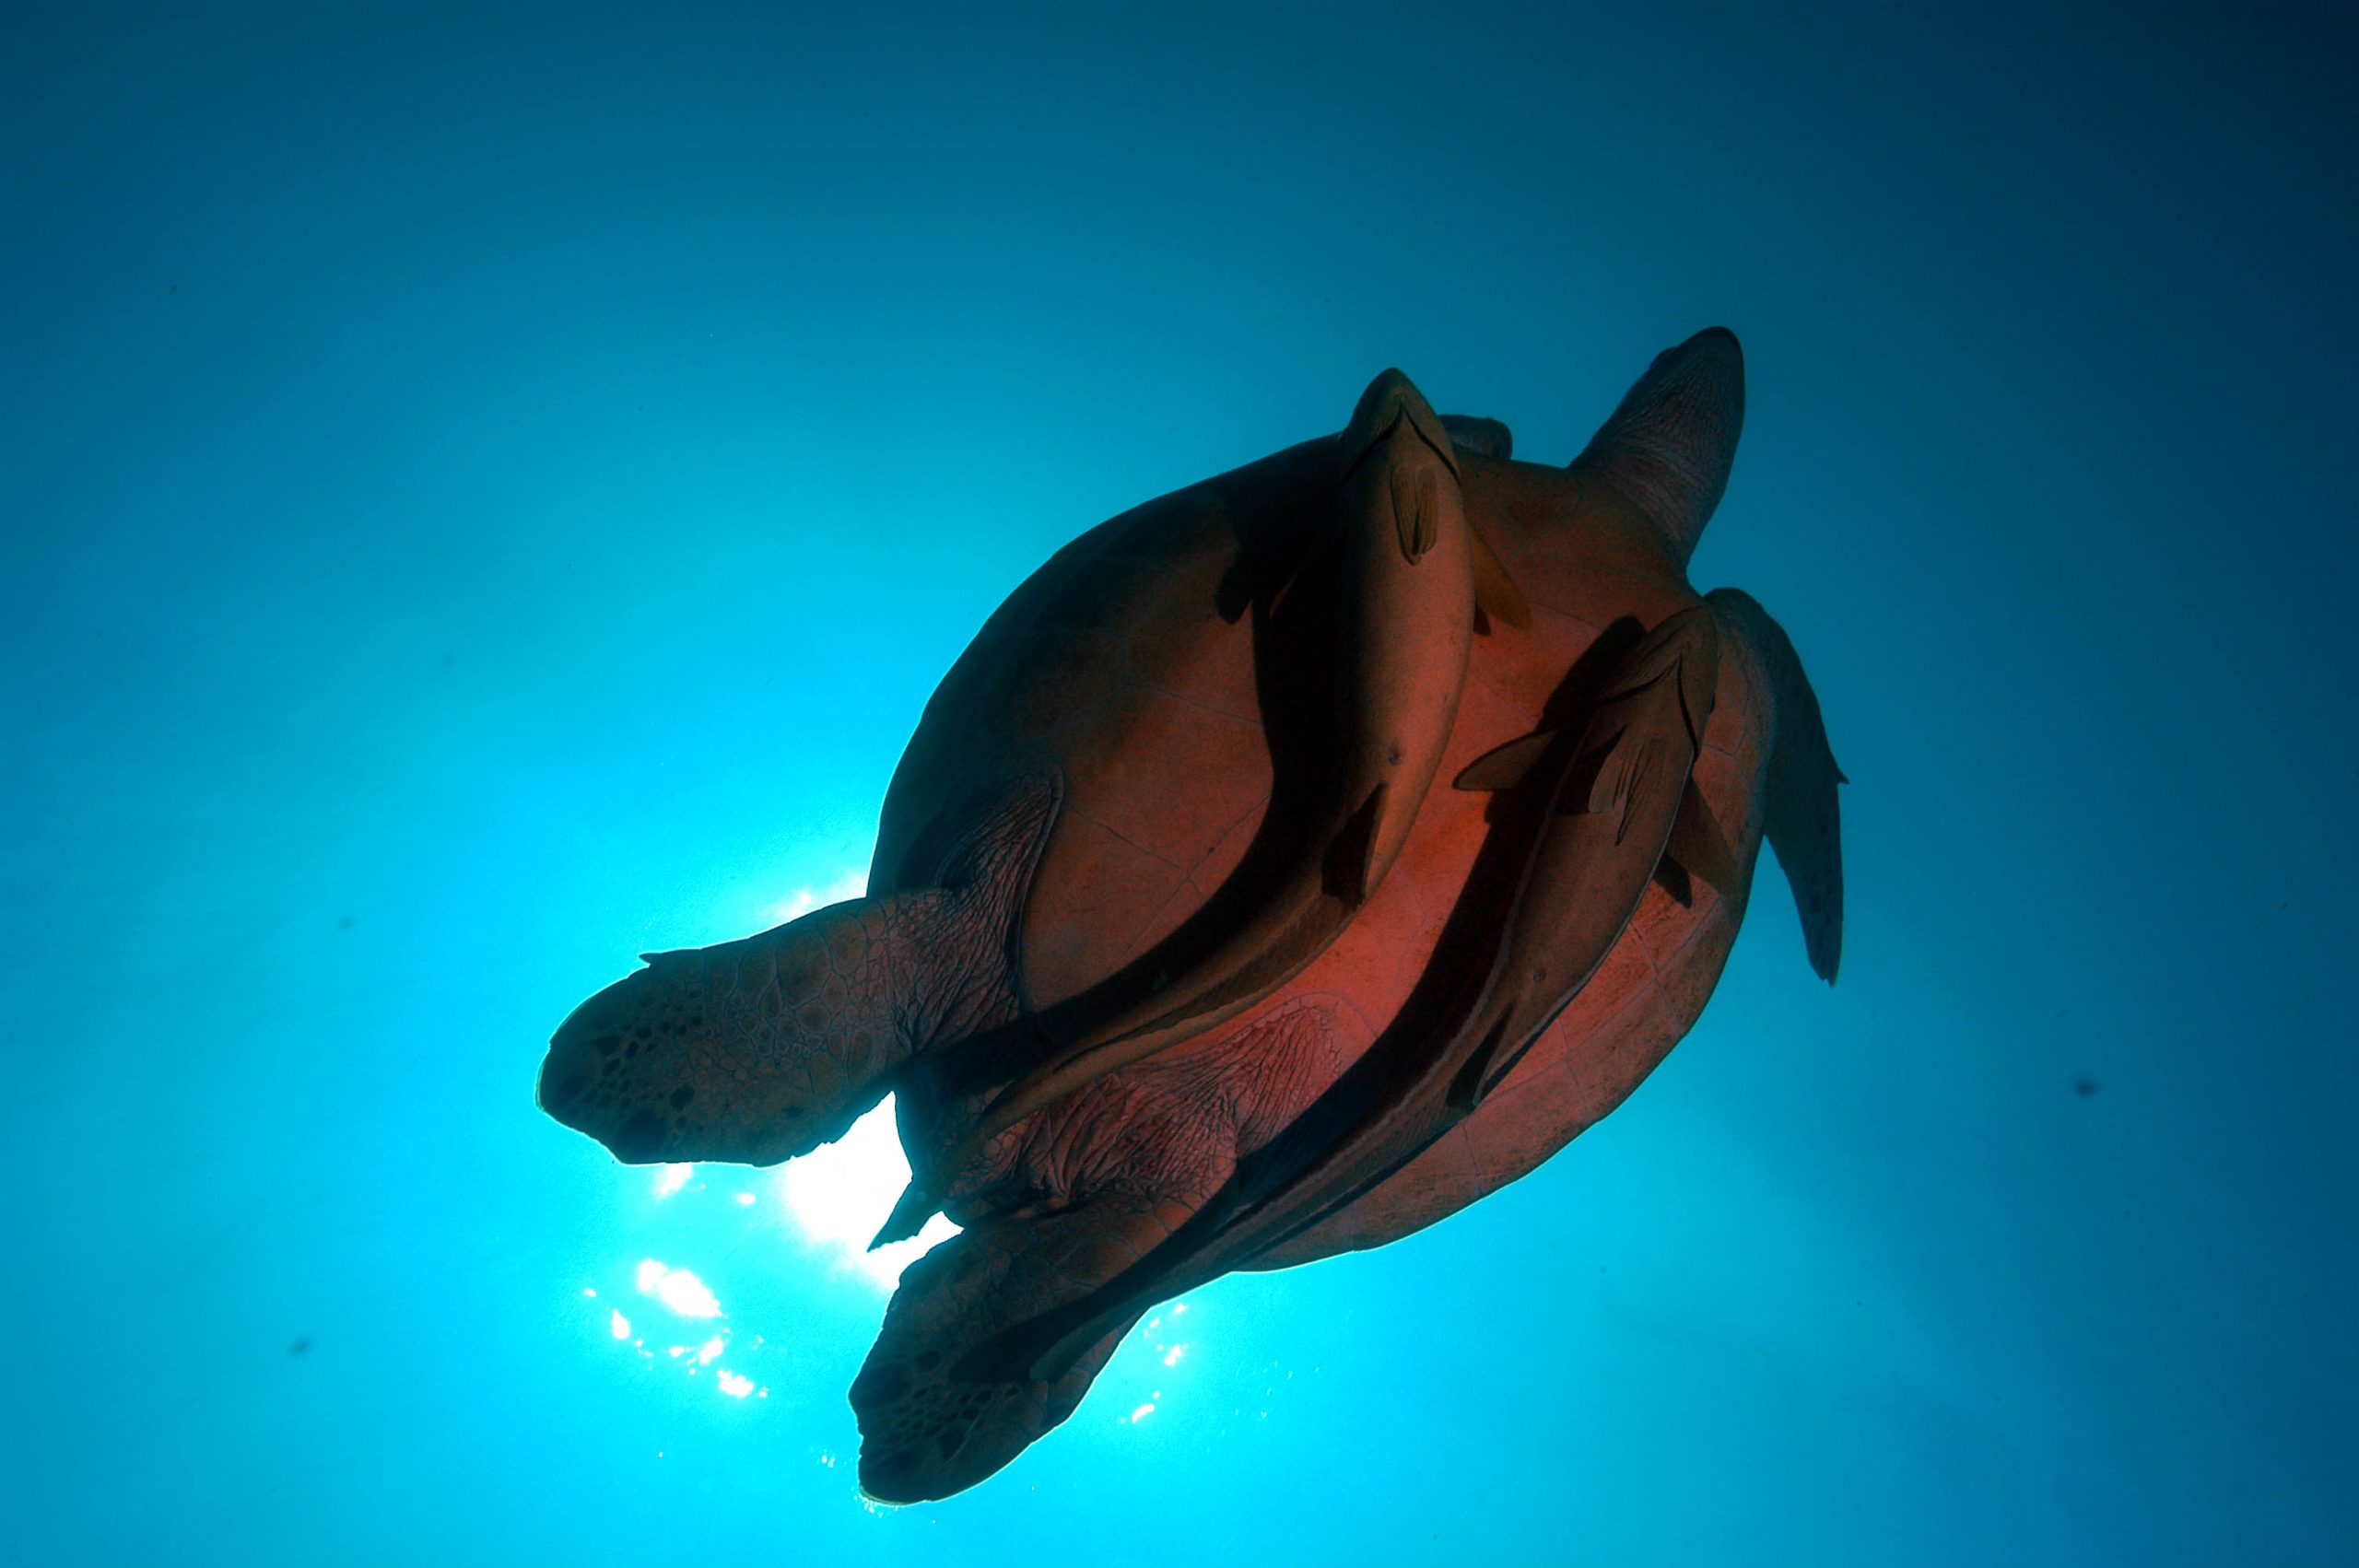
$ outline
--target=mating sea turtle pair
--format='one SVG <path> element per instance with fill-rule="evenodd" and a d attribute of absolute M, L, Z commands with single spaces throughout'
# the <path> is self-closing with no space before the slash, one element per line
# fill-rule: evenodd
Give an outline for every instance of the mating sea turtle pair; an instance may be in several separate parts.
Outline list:
<path fill-rule="evenodd" d="M 1438 416 L 1397 371 L 1372 383 L 1346 427 L 1134 509 L 1076 539 L 1009 596 L 942 682 L 886 795 L 868 895 L 741 942 L 664 954 L 582 1003 L 557 1032 L 539 1082 L 542 1106 L 628 1160 L 774 1163 L 813 1150 L 893 1091 L 915 1178 L 887 1233 L 907 1233 L 939 1206 L 967 1228 L 908 1269 L 853 1391 L 864 1490 L 890 1502 L 946 1496 L 990 1475 L 1071 1412 L 1127 1328 L 1155 1303 L 1233 1270 L 1277 1268 L 1398 1239 L 1526 1173 L 1623 1100 L 1696 1020 L 1733 942 L 1765 835 L 1792 883 L 1813 968 L 1833 978 L 1842 924 L 1836 769 L 1813 694 L 1785 634 L 1743 592 L 1695 593 L 1684 567 L 1726 484 L 1743 415 L 1742 359 L 1733 335 L 1713 329 L 1661 356 L 1568 468 L 1516 462 L 1496 421 Z"/>

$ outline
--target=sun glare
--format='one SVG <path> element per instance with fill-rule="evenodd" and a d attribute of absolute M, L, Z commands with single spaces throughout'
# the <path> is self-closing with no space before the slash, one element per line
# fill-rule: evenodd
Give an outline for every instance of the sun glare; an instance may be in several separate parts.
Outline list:
<path fill-rule="evenodd" d="M 619 1172 L 664 1211 L 668 1243 L 693 1253 L 712 1246 L 776 1245 L 778 1214 L 796 1242 L 836 1274 L 886 1293 L 897 1289 L 905 1268 L 960 1230 L 937 1213 L 911 1239 L 872 1250 L 868 1243 L 894 1209 L 911 1176 L 898 1136 L 894 1101 L 888 1096 L 833 1142 L 767 1174 L 683 1162 Z M 637 1324 L 592 1284 L 580 1289 L 591 1319 L 629 1363 L 645 1370 L 661 1366 L 715 1392 L 728 1404 L 768 1399 L 770 1389 L 760 1381 L 766 1336 L 738 1331 L 711 1288 L 691 1270 L 645 1257 L 627 1279 L 638 1290 Z M 1180 1336 L 1185 1302 L 1173 1302 L 1137 1328 L 1158 1371 L 1176 1370 L 1191 1356 L 1191 1342 Z M 776 920 L 789 920 L 864 893 L 865 876 L 854 872 L 820 890 L 803 889 L 767 911 Z M 1156 1416 L 1165 1398 L 1156 1387 L 1116 1418 L 1132 1428 Z M 608 1291 L 621 1295 L 625 1281 L 617 1278 Z M 716 1167 L 731 1179 L 714 1182 Z M 670 1333 L 657 1328 L 668 1316 Z"/>
<path fill-rule="evenodd" d="M 637 1273 L 637 1287 L 643 1293 L 653 1296 L 676 1316 L 693 1318 L 710 1318 L 722 1316 L 722 1309 L 711 1291 L 693 1273 L 685 1269 L 672 1269 L 651 1258 L 641 1261 Z"/>
<path fill-rule="evenodd" d="M 888 1217 L 910 1175 L 893 1120 L 893 1100 L 889 1097 L 855 1123 L 843 1139 L 786 1164 L 776 1176 L 778 1197 L 804 1239 L 828 1255 L 838 1268 L 857 1271 L 886 1290 L 897 1284 L 903 1269 L 932 1247 L 957 1233 L 958 1227 L 936 1214 L 914 1238 L 870 1251 L 867 1243 Z"/>
<path fill-rule="evenodd" d="M 786 923 L 817 908 L 865 895 L 868 876 L 864 871 L 853 871 L 840 877 L 834 883 L 821 889 L 803 888 L 767 908 L 764 913 L 773 923 Z"/>

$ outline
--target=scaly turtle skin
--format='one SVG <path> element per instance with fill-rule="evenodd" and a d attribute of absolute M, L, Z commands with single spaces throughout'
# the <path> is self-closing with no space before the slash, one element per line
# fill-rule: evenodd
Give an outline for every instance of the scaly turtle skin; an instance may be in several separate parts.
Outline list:
<path fill-rule="evenodd" d="M 1403 377 L 1379 377 L 1348 427 L 1119 516 L 1057 554 L 994 614 L 930 702 L 887 794 L 868 895 L 739 942 L 663 955 L 583 1003 L 557 1032 L 540 1082 L 543 1106 L 628 1160 L 779 1161 L 831 1140 L 892 1090 L 917 1176 L 904 1222 L 941 1202 L 967 1229 L 908 1270 L 852 1395 L 863 1434 L 862 1485 L 886 1501 L 942 1497 L 987 1477 L 1071 1412 L 1126 1328 L 1157 1301 L 1232 1270 L 1282 1267 L 1396 1239 L 1522 1176 L 1625 1098 L 1700 1014 L 1735 935 L 1765 835 L 1788 870 L 1814 968 L 1833 978 L 1842 924 L 1836 769 L 1810 687 L 1782 631 L 1743 593 L 1696 594 L 1684 567 L 1726 482 L 1743 415 L 1742 361 L 1733 335 L 1714 329 L 1661 356 L 1567 469 L 1512 462 L 1502 426 L 1434 416 Z"/>

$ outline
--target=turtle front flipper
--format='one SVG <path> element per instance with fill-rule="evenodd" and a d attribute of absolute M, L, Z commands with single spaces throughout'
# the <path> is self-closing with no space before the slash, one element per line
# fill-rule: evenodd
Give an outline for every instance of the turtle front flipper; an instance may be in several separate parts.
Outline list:
<path fill-rule="evenodd" d="M 1787 634 L 1758 603 L 1739 589 L 1722 588 L 1707 594 L 1708 603 L 1766 676 L 1766 714 L 1772 743 L 1765 782 L 1766 835 L 1790 884 L 1804 932 L 1806 955 L 1814 972 L 1832 984 L 1840 964 L 1844 906 L 1838 787 L 1848 782 L 1832 754 L 1817 697 Z"/>
<path fill-rule="evenodd" d="M 1331 704 L 1342 755 L 1320 760 L 1318 784 L 1278 871 L 1260 895 L 1185 966 L 1067 1040 L 1003 1091 L 935 1168 L 934 1179 L 953 1179 L 994 1135 L 1098 1077 L 1216 1027 L 1272 994 L 1325 950 L 1379 884 L 1406 840 L 1450 737 L 1469 658 L 1476 603 L 1477 550 L 1459 484 L 1459 460 L 1450 435 L 1405 374 L 1387 369 L 1369 385 L 1338 441 L 1338 528 L 1305 571 L 1334 569 L 1341 615 L 1326 651 L 1333 669 L 1316 700 Z M 912 1185 L 877 1240 L 911 1235 L 937 1202 L 933 1180 Z"/>
<path fill-rule="evenodd" d="M 1182 1227 L 1215 1182 L 1156 1193 L 1126 1188 L 1104 1192 L 1074 1208 L 1035 1218 L 992 1220 L 942 1244 L 904 1271 L 876 1342 L 850 1392 L 863 1438 L 859 1474 L 863 1492 L 882 1502 L 907 1503 L 943 1498 L 988 1478 L 1070 1415 L 1147 1302 L 1116 1297 L 1111 1316 L 1097 1310 L 1101 1293 Z M 1086 1325 L 1083 1340 L 1046 1362 L 1033 1353 L 1023 1329 L 1044 1319 Z"/>
<path fill-rule="evenodd" d="M 935 1037 L 960 1036 L 1000 1022 L 1017 1009 L 1007 945 L 1058 799 L 1044 778 L 1022 778 L 977 794 L 945 849 L 933 885 L 834 905 L 756 936 L 704 948 L 644 955 L 648 965 L 584 1000 L 556 1031 L 539 1077 L 538 1104 L 553 1117 L 596 1139 L 626 1164 L 697 1160 L 773 1164 L 838 1138 L 886 1093 L 887 1073 Z M 945 988 L 929 981 L 943 973 L 983 977 L 981 985 Z"/>

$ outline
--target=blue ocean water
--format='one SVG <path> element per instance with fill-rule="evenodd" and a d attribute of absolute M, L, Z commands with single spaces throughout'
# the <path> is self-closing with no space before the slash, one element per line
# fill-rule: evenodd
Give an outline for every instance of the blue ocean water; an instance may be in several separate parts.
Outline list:
<path fill-rule="evenodd" d="M 2353 38 L 2349 18 L 1708 8 L 820 11 L 166 7 L 15 5 L 0 19 L 5 205 L 5 874 L 9 1280 L 0 1293 L 0 1556 L 22 1564 L 1024 1563 L 1072 1550 L 1147 1563 L 2322 1563 L 2356 1561 L 2352 1137 L 2353 661 Z M 876 1327 L 888 1273 L 856 1253 L 898 1186 L 881 1123 L 804 1167 L 628 1169 L 535 1111 L 533 1073 L 556 1021 L 642 951 L 732 938 L 858 887 L 886 778 L 932 685 L 1003 593 L 1101 517 L 1340 424 L 1370 373 L 1397 362 L 1445 407 L 1507 419 L 1523 457 L 1567 460 L 1657 350 L 1714 322 L 1744 338 L 1752 404 L 1734 479 L 1694 574 L 1755 592 L 1799 643 L 1845 767 L 1850 923 L 1840 985 L 1813 980 L 1773 871 L 1704 1022 L 1625 1107 L 1524 1182 L 1392 1248 L 1276 1275 L 1232 1277 L 1153 1316 L 1070 1423 L 969 1494 L 897 1511 L 859 1500 L 846 1387 Z"/>

